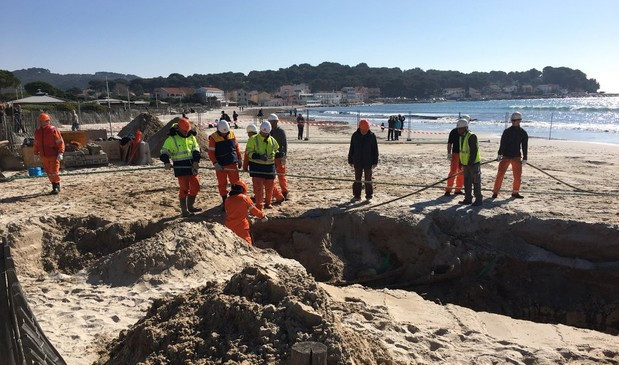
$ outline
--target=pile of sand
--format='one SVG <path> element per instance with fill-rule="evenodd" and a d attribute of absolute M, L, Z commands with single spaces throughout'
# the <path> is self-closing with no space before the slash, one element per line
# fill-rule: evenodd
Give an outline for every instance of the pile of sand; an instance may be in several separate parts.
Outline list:
<path fill-rule="evenodd" d="M 170 128 L 182 118 L 176 117 L 170 121 L 147 141 L 149 145 L 152 156 L 158 156 L 161 149 L 165 141 L 168 136 Z M 200 146 L 202 151 L 205 152 L 208 146 L 208 141 L 209 133 L 201 129 L 194 126 L 193 130 L 197 132 L 196 137 Z"/>
<path fill-rule="evenodd" d="M 213 282 L 173 298 L 156 300 L 146 315 L 129 330 L 124 332 L 108 347 L 109 353 L 99 360 L 99 364 L 130 364 L 134 363 L 151 364 L 174 363 L 283 363 L 289 358 L 292 345 L 302 341 L 317 341 L 328 345 L 328 364 L 341 364 L 360 363 L 369 364 L 394 363 L 376 337 L 358 334 L 341 326 L 334 315 L 328 296 L 303 269 L 281 265 L 271 268 L 256 266 L 247 267 L 224 284 Z"/>
<path fill-rule="evenodd" d="M 156 117 L 148 113 L 141 113 L 132 121 L 122 128 L 118 135 L 122 137 L 131 136 L 135 136 L 138 129 L 143 133 L 143 140 L 147 142 L 151 139 L 153 135 L 160 131 L 164 124 Z"/>

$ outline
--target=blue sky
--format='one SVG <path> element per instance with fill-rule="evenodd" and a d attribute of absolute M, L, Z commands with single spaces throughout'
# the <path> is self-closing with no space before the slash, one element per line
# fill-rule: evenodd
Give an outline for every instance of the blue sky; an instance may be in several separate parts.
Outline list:
<path fill-rule="evenodd" d="M 364 62 L 373 67 L 391 67 L 470 71 L 520 71 L 548 66 L 565 66 L 579 69 L 600 82 L 602 91 L 619 92 L 619 1 L 607 0 L 572 1 L 568 0 L 506 1 L 501 0 L 463 1 L 390 1 L 337 0 L 323 1 L 221 1 L 71 0 L 3 0 L 0 27 L 0 69 L 12 70 L 30 67 L 43 67 L 57 73 L 92 73 L 98 71 L 129 73 L 144 77 L 165 76 L 175 72 L 185 75 L 275 69 L 302 63 L 316 65 L 324 61 L 353 65 Z"/>

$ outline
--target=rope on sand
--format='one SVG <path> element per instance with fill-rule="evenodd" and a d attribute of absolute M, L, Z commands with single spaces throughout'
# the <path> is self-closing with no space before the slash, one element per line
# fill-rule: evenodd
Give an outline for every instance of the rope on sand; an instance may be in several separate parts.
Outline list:
<path fill-rule="evenodd" d="M 567 183 L 547 173 L 541 169 L 528 163 L 530 166 L 536 169 L 567 186 L 577 191 L 562 191 L 552 190 L 548 191 L 540 190 L 520 190 L 524 193 L 533 194 L 568 195 L 604 196 L 619 197 L 619 193 L 612 191 L 605 191 L 597 192 L 581 189 Z M 445 189 L 438 185 L 462 173 L 457 173 L 429 185 L 424 184 L 372 181 L 373 185 L 397 186 L 406 187 L 420 187 L 420 189 L 400 197 L 372 206 L 365 208 L 373 208 L 387 204 L 410 196 L 424 191 L 431 188 Z M 100 174 L 131 173 L 154 170 L 163 170 L 162 166 L 148 166 L 146 167 L 130 168 L 110 169 L 82 172 L 67 172 L 59 175 L 60 177 L 93 175 Z M 270 173 L 258 172 L 264 175 L 285 176 L 291 178 L 352 183 L 365 183 L 365 180 L 359 180 L 326 176 L 275 173 Z M 0 182 L 9 182 L 15 180 L 20 180 L 42 178 L 48 177 L 43 175 L 41 176 L 16 176 L 0 179 Z M 253 173 L 249 171 L 231 169 L 223 169 L 222 171 L 245 173 Z M 212 167 L 200 166 L 200 169 L 209 170 L 216 170 Z M 490 160 L 479 164 L 483 165 L 496 161 Z M 189 169 L 193 167 L 188 166 L 186 167 L 175 167 Z M 486 191 L 489 189 L 481 189 Z"/>

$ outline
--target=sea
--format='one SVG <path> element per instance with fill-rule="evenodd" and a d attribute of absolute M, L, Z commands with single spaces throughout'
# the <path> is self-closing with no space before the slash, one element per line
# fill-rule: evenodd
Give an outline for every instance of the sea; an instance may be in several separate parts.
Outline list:
<path fill-rule="evenodd" d="M 475 131 L 495 133 L 499 136 L 505 128 L 510 126 L 509 117 L 515 111 L 521 112 L 523 116 L 522 126 L 532 138 L 560 139 L 615 144 L 619 144 L 619 97 L 605 97 L 559 98 L 473 101 L 445 101 L 429 103 L 391 104 L 377 104 L 353 106 L 308 108 L 310 118 L 320 121 L 342 121 L 356 124 L 359 119 L 366 119 L 373 124 L 387 123 L 388 116 L 400 114 L 406 116 L 405 127 L 414 131 L 439 132 L 448 132 L 454 127 L 459 115 L 465 114 L 473 118 L 470 129 Z M 419 137 L 413 132 L 412 138 Z"/>

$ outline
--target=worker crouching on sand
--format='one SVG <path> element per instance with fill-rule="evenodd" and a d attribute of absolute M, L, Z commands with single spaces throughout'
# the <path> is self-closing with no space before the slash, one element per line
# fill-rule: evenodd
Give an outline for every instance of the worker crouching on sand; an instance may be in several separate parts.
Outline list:
<path fill-rule="evenodd" d="M 200 147 L 196 138 L 196 132 L 191 130 L 190 122 L 183 117 L 178 123 L 172 126 L 161 150 L 160 160 L 164 163 L 167 170 L 174 168 L 174 174 L 178 178 L 179 188 L 179 197 L 182 217 L 187 217 L 202 209 L 194 207 L 196 197 L 200 189 L 200 183 L 198 175 L 200 156 Z M 169 162 L 173 161 L 173 165 Z"/>
<path fill-rule="evenodd" d="M 352 135 L 349 149 L 348 162 L 355 169 L 355 181 L 353 184 L 353 201 L 357 201 L 361 199 L 362 184 L 360 180 L 364 175 L 365 185 L 365 197 L 367 201 L 371 200 L 373 196 L 372 175 L 372 170 L 377 166 L 379 154 L 377 142 L 375 134 L 370 131 L 370 126 L 367 120 L 363 119 L 359 122 L 359 127 Z"/>
<path fill-rule="evenodd" d="M 63 158 L 63 154 L 65 150 L 65 145 L 63 139 L 59 130 L 50 124 L 51 118 L 47 113 L 41 113 L 38 118 L 38 127 L 35 131 L 34 151 L 34 155 L 39 156 L 42 166 L 48 177 L 52 185 L 52 189 L 51 194 L 58 194 L 60 191 L 60 179 L 59 174 L 60 166 L 60 162 Z"/>
<path fill-rule="evenodd" d="M 457 125 L 459 137 L 460 163 L 463 169 L 464 179 L 465 199 L 458 204 L 478 206 L 482 206 L 481 183 L 481 174 L 480 165 L 481 157 L 479 149 L 477 136 L 468 130 L 468 121 L 465 119 L 459 119 Z M 472 185 L 475 197 L 475 202 L 472 201 Z"/>
<path fill-rule="evenodd" d="M 262 219 L 262 222 L 266 222 L 268 219 L 261 210 L 256 207 L 250 198 L 246 195 L 247 191 L 247 187 L 245 183 L 239 180 L 235 184 L 231 185 L 231 190 L 229 194 L 229 198 L 225 201 L 225 207 L 226 215 L 225 226 L 232 230 L 236 234 L 245 240 L 251 245 L 252 241 L 248 216 L 250 213 L 255 216 Z"/>
<path fill-rule="evenodd" d="M 268 121 L 264 121 L 260 126 L 259 133 L 249 138 L 246 148 L 246 152 L 249 157 L 249 169 L 252 179 L 257 207 L 261 210 L 269 208 L 273 194 L 273 188 L 275 176 L 275 154 L 279 148 L 277 141 L 270 135 L 271 129 L 271 125 Z"/>
<path fill-rule="evenodd" d="M 219 193 L 222 199 L 222 209 L 228 194 L 227 189 L 228 179 L 231 185 L 239 181 L 239 170 L 242 166 L 242 159 L 240 149 L 235 136 L 234 132 L 230 131 L 230 127 L 228 122 L 224 120 L 220 120 L 217 127 L 217 131 L 213 133 L 209 136 L 208 156 L 211 161 L 214 165 L 216 172 Z"/>

